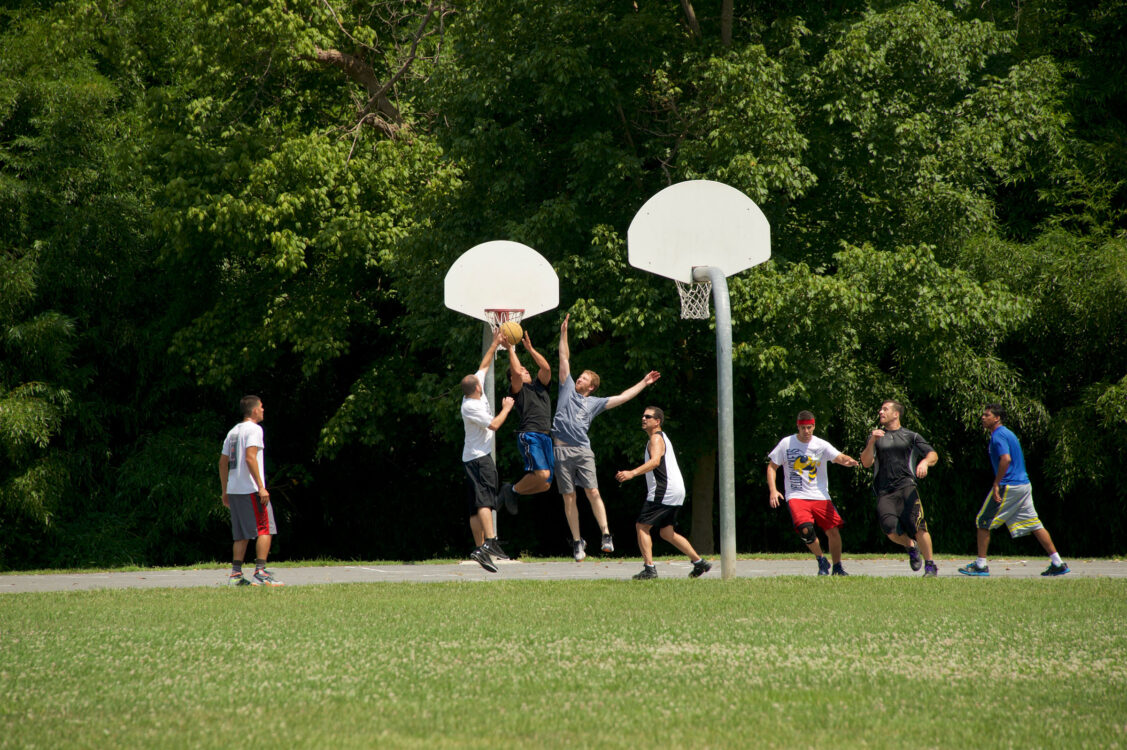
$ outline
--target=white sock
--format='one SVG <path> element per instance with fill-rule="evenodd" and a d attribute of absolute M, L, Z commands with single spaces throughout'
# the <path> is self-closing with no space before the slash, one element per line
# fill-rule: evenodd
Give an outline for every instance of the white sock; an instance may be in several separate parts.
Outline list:
<path fill-rule="evenodd" d="M 986 558 L 982 557 L 978 557 L 976 560 L 976 567 L 983 568 L 987 566 L 987 562 Z"/>
<path fill-rule="evenodd" d="M 1053 553 L 1050 557 L 1051 563 L 1058 566 L 1060 566 L 1064 563 L 1058 553 Z"/>

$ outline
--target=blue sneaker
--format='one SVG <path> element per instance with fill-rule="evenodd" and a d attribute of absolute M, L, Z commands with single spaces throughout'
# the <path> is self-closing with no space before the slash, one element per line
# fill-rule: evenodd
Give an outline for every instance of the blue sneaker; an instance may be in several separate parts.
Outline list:
<path fill-rule="evenodd" d="M 1041 573 L 1041 576 L 1060 576 L 1069 573 L 1070 569 L 1067 564 L 1062 561 L 1062 565 L 1058 565 L 1051 563 L 1049 567 Z"/>
<path fill-rule="evenodd" d="M 988 565 L 980 567 L 978 566 L 977 562 L 972 562 L 958 569 L 958 572 L 964 575 L 980 577 L 988 577 L 990 574 Z"/>
<path fill-rule="evenodd" d="M 849 575 L 844 569 L 841 563 L 833 564 L 832 575 L 835 576 L 847 576 Z"/>
<path fill-rule="evenodd" d="M 817 575 L 822 576 L 830 576 L 831 568 L 830 562 L 824 557 L 817 557 L 818 571 Z"/>

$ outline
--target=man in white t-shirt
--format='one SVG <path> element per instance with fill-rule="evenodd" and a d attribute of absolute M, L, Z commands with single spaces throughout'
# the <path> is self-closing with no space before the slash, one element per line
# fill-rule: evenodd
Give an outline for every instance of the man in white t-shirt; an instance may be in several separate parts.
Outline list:
<path fill-rule="evenodd" d="M 223 504 L 230 509 L 233 541 L 233 559 L 229 582 L 233 585 L 252 585 L 283 586 L 265 567 L 272 539 L 277 530 L 273 511 L 265 481 L 264 438 L 260 424 L 264 418 L 264 407 L 260 397 L 249 395 L 240 400 L 240 408 L 244 419 L 229 431 L 224 441 L 218 465 Z M 255 538 L 255 571 L 249 582 L 241 573 L 248 542 Z"/>
<path fill-rule="evenodd" d="M 484 392 L 484 379 L 497 348 L 503 339 L 498 328 L 476 372 L 463 378 L 461 384 L 463 395 L 461 410 L 465 433 L 462 461 L 465 473 L 466 497 L 469 522 L 476 547 L 469 556 L 489 572 L 498 572 L 492 558 L 507 559 L 495 536 L 492 515 L 500 486 L 497 469 L 492 455 L 495 433 L 505 421 L 514 405 L 514 398 L 508 397 L 503 398 L 501 411 L 495 418 Z"/>
<path fill-rule="evenodd" d="M 776 475 L 778 468 L 784 468 L 785 499 L 788 505 L 794 527 L 801 540 L 816 557 L 818 565 L 818 575 L 830 575 L 831 566 L 824 556 L 815 528 L 815 524 L 825 532 L 833 564 L 832 575 L 847 575 L 841 563 L 842 544 L 839 529 L 843 522 L 831 500 L 828 490 L 827 464 L 834 463 L 851 468 L 858 466 L 858 461 L 840 452 L 828 442 L 814 436 L 815 418 L 810 411 L 801 411 L 797 416 L 797 433 L 781 440 L 768 456 L 769 462 L 766 471 L 770 507 L 777 508 L 784 495 L 777 490 Z"/>

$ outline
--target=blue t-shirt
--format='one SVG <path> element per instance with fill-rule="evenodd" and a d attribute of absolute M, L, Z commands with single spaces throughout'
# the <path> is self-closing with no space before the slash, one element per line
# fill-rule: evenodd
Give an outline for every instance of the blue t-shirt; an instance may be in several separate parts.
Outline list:
<path fill-rule="evenodd" d="M 999 425 L 991 434 L 989 448 L 989 453 L 992 466 L 996 476 L 1001 456 L 1009 454 L 1011 462 L 1000 484 L 1005 486 L 1030 484 L 1021 447 L 1015 434 L 1003 425 Z"/>
<path fill-rule="evenodd" d="M 551 433 L 552 437 L 573 446 L 589 446 L 590 442 L 587 433 L 594 418 L 605 409 L 608 398 L 579 395 L 575 388 L 575 381 L 570 374 L 559 386 L 556 412 L 553 420 Z"/>

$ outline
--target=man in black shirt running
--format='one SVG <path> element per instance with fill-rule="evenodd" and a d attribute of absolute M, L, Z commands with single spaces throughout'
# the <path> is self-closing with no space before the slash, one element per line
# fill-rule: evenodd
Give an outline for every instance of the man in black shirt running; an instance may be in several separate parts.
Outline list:
<path fill-rule="evenodd" d="M 933 547 L 916 485 L 916 479 L 926 478 L 929 468 L 938 462 L 938 454 L 919 434 L 901 427 L 900 423 L 905 410 L 901 402 L 885 401 L 879 411 L 879 427 L 873 430 L 860 457 L 862 465 L 867 468 L 875 466 L 873 486 L 877 499 L 878 523 L 890 540 L 907 548 L 911 570 L 919 570 L 923 556 L 924 577 L 937 577 L 937 567 L 933 560 Z M 923 457 L 916 462 L 916 455 Z"/>

